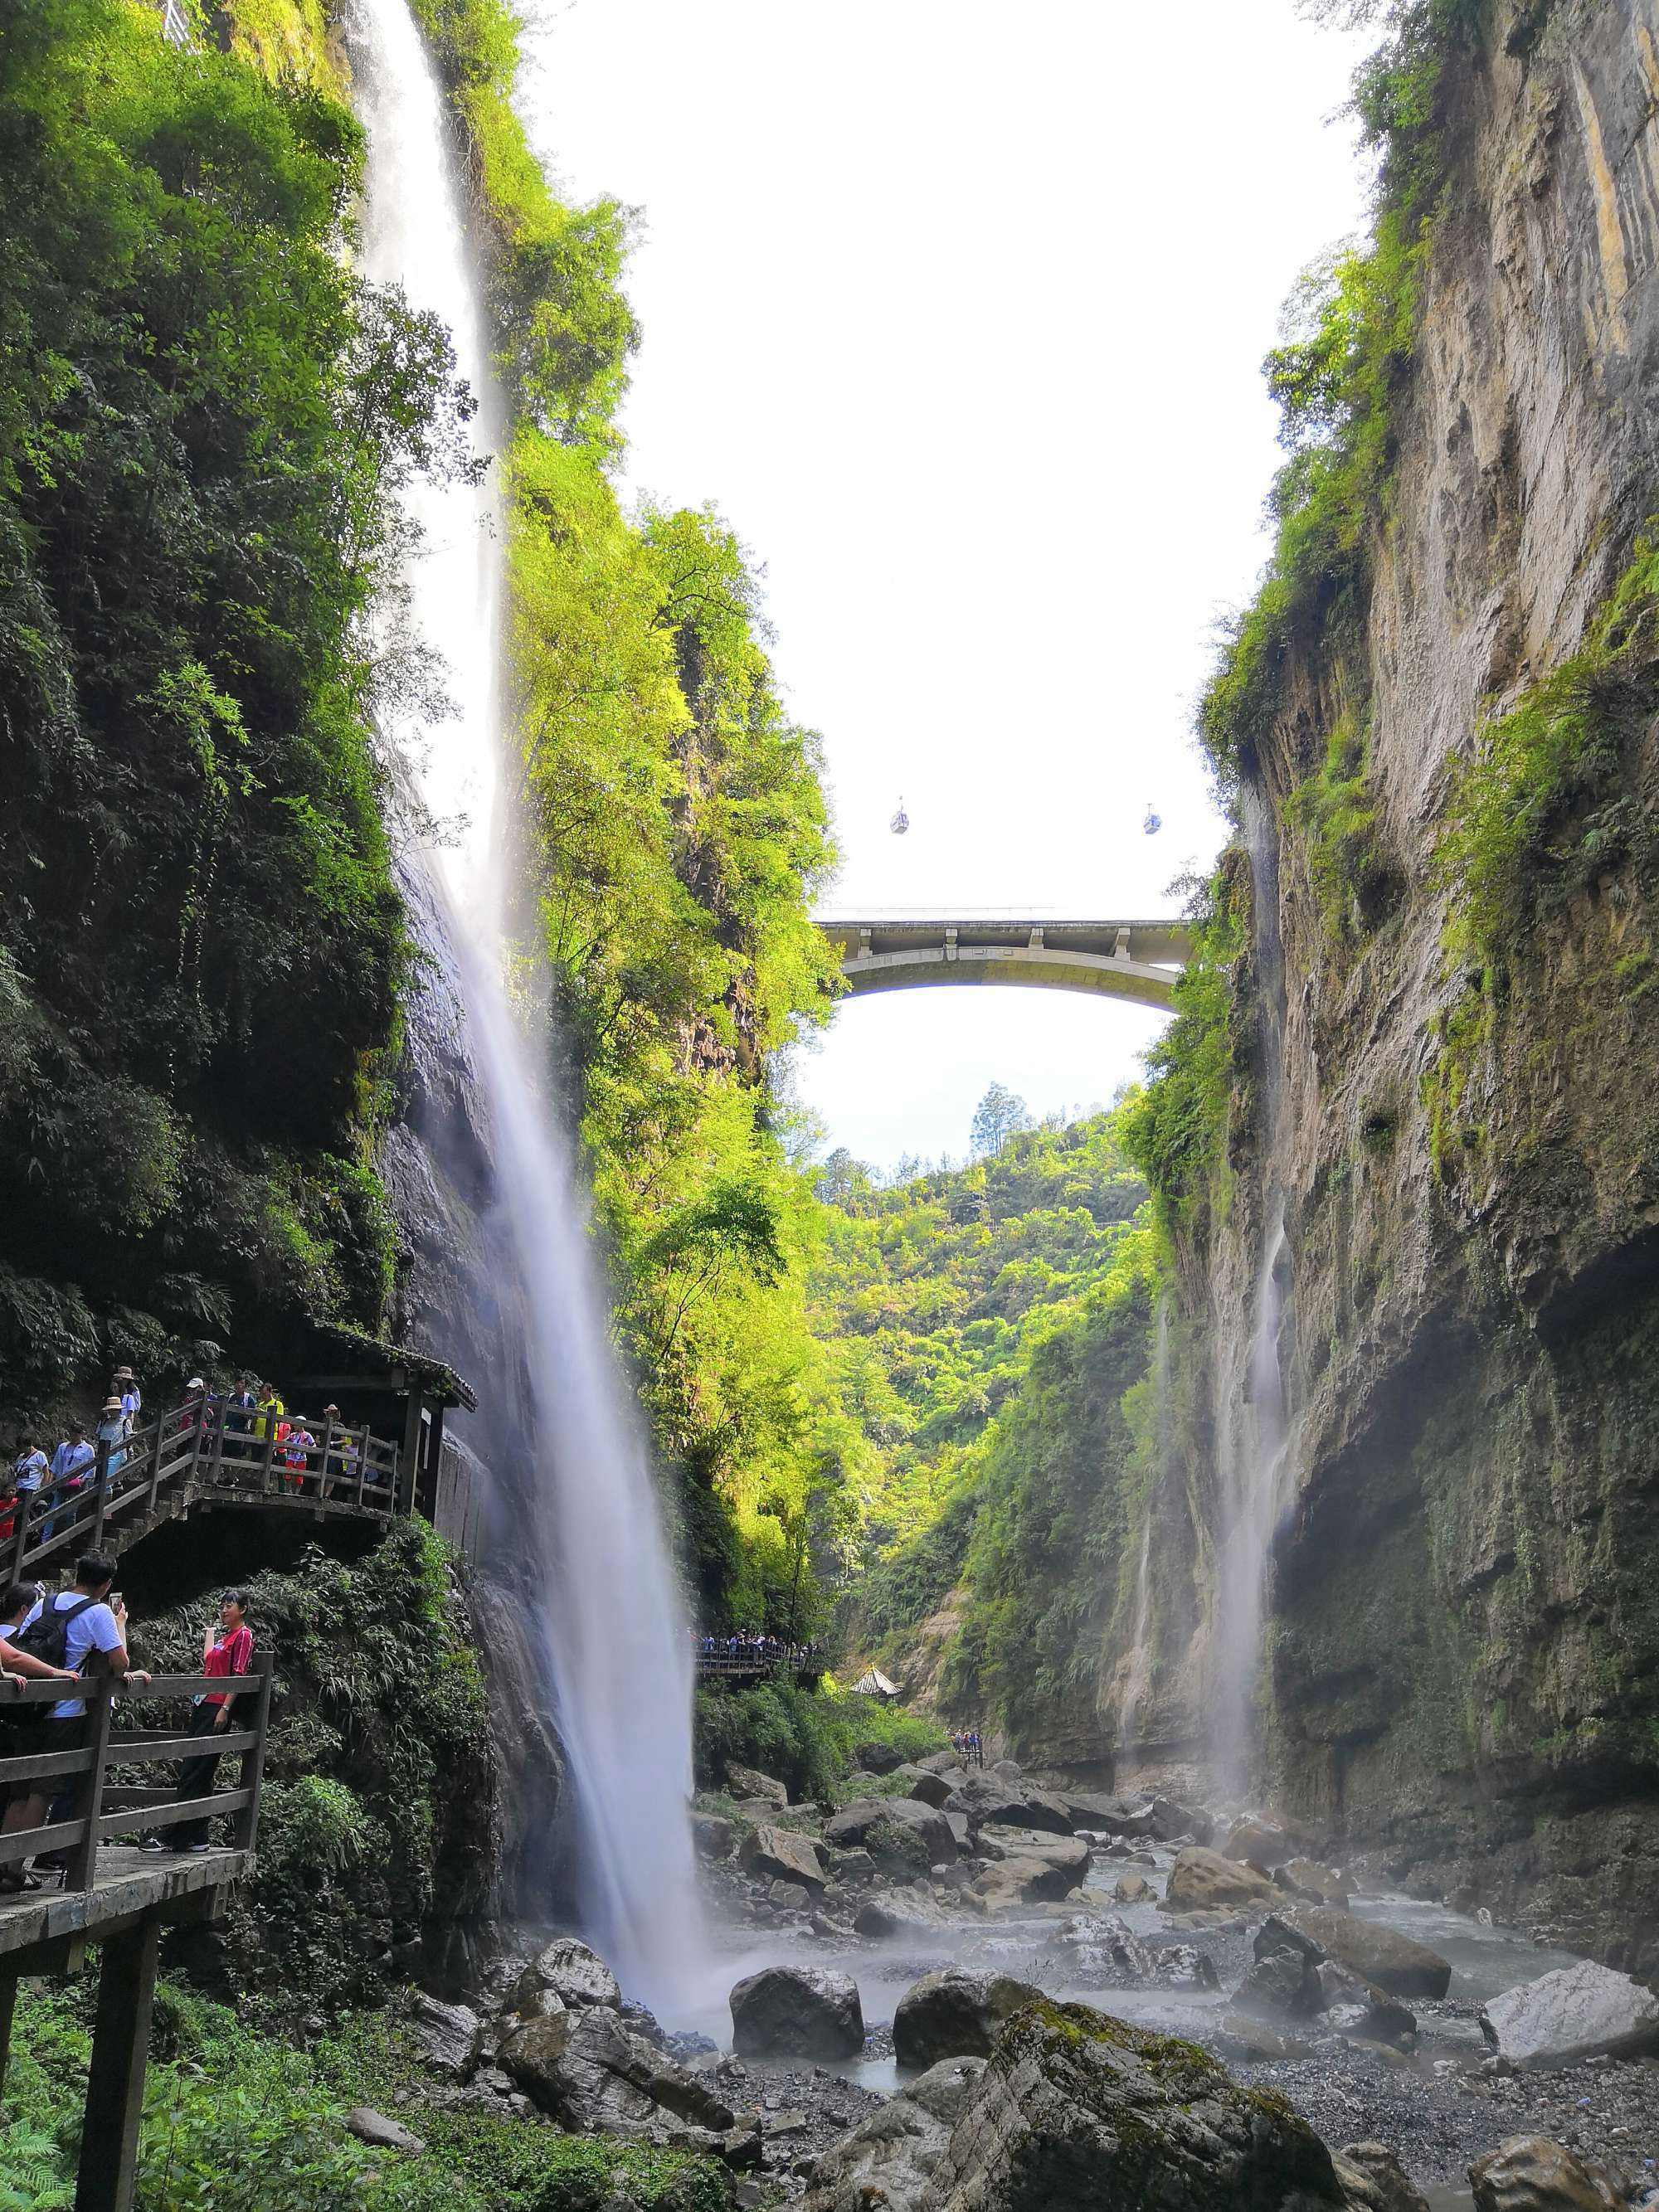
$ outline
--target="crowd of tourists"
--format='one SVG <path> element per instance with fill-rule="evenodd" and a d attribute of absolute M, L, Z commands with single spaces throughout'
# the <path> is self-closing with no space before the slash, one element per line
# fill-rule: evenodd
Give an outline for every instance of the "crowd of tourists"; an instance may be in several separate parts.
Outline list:
<path fill-rule="evenodd" d="M 704 1635 L 698 1640 L 698 1656 L 704 1660 L 726 1661 L 762 1668 L 788 1665 L 799 1671 L 816 1663 L 823 1650 L 820 1644 L 787 1640 L 764 1634 L 738 1632 L 725 1636 Z"/>
<path fill-rule="evenodd" d="M 86 1698 L 74 1687 L 90 1675 L 114 1675 L 131 1686 L 148 1687 L 153 1675 L 132 1664 L 128 1612 L 122 1594 L 113 1588 L 114 1562 L 90 1552 L 77 1560 L 73 1585 L 56 1591 L 40 1584 L 16 1584 L 0 1596 L 0 1759 L 34 1759 L 81 1749 L 88 1738 Z M 203 1744 L 178 1770 L 177 1802 L 193 1802 L 213 1795 L 221 1754 L 211 1740 L 229 1729 L 238 1699 L 234 1691 L 209 1688 L 195 1697 L 188 1734 Z M 80 1778 L 47 1776 L 0 1785 L 0 1837 L 73 1820 Z M 205 1632 L 201 1675 L 216 1682 L 249 1674 L 254 1650 L 247 1590 L 235 1587 L 222 1593 L 217 1622 Z M 47 1851 L 0 1865 L 0 1897 L 41 1888 L 62 1874 L 67 1854 Z M 196 1855 L 211 1849 L 210 1818 L 168 1822 L 144 1838 L 143 1849 Z M 18 1682 L 42 1679 L 65 1684 L 64 1696 L 51 1704 L 16 1701 Z"/>
<path fill-rule="evenodd" d="M 980 1732 L 975 1729 L 951 1731 L 951 1743 L 966 1765 L 985 1766 L 983 1745 Z"/>
<path fill-rule="evenodd" d="M 152 1464 L 151 1442 L 160 1452 L 200 1431 L 204 1442 L 215 1441 L 216 1480 L 225 1487 L 244 1486 L 250 1471 L 270 1469 L 276 1486 L 289 1493 L 324 1497 L 356 1495 L 361 1475 L 365 1489 L 384 1493 L 392 1482 L 391 1455 L 372 1455 L 366 1466 L 358 1437 L 343 1425 L 337 1405 L 326 1406 L 317 1429 L 304 1415 L 290 1414 L 276 1385 L 248 1373 L 240 1376 L 234 1389 L 213 1391 L 200 1375 L 189 1378 L 182 1401 L 161 1417 L 154 1440 L 146 1437 L 142 1452 L 132 1449 L 143 1407 L 141 1389 L 131 1366 L 116 1368 L 97 1424 L 68 1421 L 48 1454 L 38 1431 L 25 1431 L 18 1439 L 9 1473 L 0 1474 L 0 1555 L 21 1527 L 38 1527 L 42 1538 L 82 1517 L 86 1494 L 98 1485 L 100 1461 L 106 1468 L 107 1494 L 117 1495 L 146 1476 Z"/>

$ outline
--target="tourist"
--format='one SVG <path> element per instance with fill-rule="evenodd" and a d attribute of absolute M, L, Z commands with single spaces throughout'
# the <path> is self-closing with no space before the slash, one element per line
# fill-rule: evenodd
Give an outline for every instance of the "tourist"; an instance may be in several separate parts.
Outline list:
<path fill-rule="evenodd" d="M 287 1407 L 272 1383 L 266 1382 L 261 1385 L 257 1404 L 257 1432 L 262 1438 L 270 1439 L 274 1436 L 279 1439 L 285 1431 L 283 1425 Z"/>
<path fill-rule="evenodd" d="M 119 1398 L 113 1395 L 105 1401 L 94 1437 L 95 1443 L 105 1450 L 107 1480 L 112 1485 L 126 1457 L 125 1444 L 130 1431 L 130 1424 Z"/>
<path fill-rule="evenodd" d="M 226 1589 L 221 1601 L 218 1626 L 204 1632 L 202 1672 L 213 1679 L 228 1679 L 248 1674 L 253 1650 L 253 1638 L 246 1619 L 252 1598 L 245 1588 Z M 221 1753 L 210 1747 L 184 1760 L 179 1770 L 178 1802 L 185 1802 L 212 1795 Z M 229 1727 L 236 1697 L 230 1692 L 202 1692 L 196 1702 L 189 1733 L 194 1738 L 224 1734 Z M 153 1852 L 170 1848 L 176 1852 L 198 1855 L 210 1850 L 210 1823 L 206 1818 L 175 1825 L 170 1831 L 171 1843 L 158 1835 L 147 1836 L 142 1847 Z"/>
<path fill-rule="evenodd" d="M 295 1425 L 287 1425 L 277 1455 L 284 1472 L 283 1480 L 290 1489 L 297 1493 L 303 1489 L 309 1466 L 309 1455 L 317 1441 L 306 1426 L 301 1418 Z"/>
<path fill-rule="evenodd" d="M 42 1705 L 15 1703 L 9 1686 L 15 1680 L 46 1678 L 72 1680 L 66 1669 L 54 1667 L 16 1648 L 12 1640 L 40 1595 L 34 1584 L 15 1584 L 0 1596 L 0 1759 L 21 1756 L 34 1747 L 26 1733 L 45 1716 Z M 0 1783 L 0 1816 L 3 1814 L 15 1785 Z M 37 1880 L 17 1886 L 40 1887 Z"/>
<path fill-rule="evenodd" d="M 118 1398 L 130 1430 L 137 1419 L 142 1405 L 141 1394 L 131 1367 L 124 1365 L 117 1368 L 112 1379 L 112 1394 Z"/>
<path fill-rule="evenodd" d="M 13 1469 L 17 1492 L 26 1504 L 37 1494 L 48 1471 L 47 1455 L 40 1449 L 32 1433 L 20 1438 L 20 1448 Z"/>
<path fill-rule="evenodd" d="M 58 1522 L 56 1510 L 85 1486 L 95 1462 L 95 1449 L 88 1438 L 84 1423 L 74 1421 L 69 1424 L 67 1437 L 56 1447 L 48 1468 L 52 1481 L 52 1511 L 41 1531 L 43 1540 L 51 1537 Z"/>
<path fill-rule="evenodd" d="M 0 1477 L 0 1547 L 8 1544 L 15 1536 L 20 1502 L 15 1477 Z"/>
<path fill-rule="evenodd" d="M 148 1674 L 129 1674 L 125 1604 L 108 1601 L 115 1568 L 112 1559 L 90 1553 L 78 1561 L 73 1588 L 33 1602 L 9 1646 L 15 1653 L 46 1662 L 49 1668 L 70 1679 L 95 1663 L 129 1680 L 148 1682 Z M 44 1719 L 18 1733 L 27 1740 L 18 1743 L 17 1756 L 63 1753 L 80 1749 L 85 1734 L 85 1699 L 69 1697 L 51 1706 Z M 0 1832 L 8 1834 L 42 1825 L 48 1805 L 48 1790 L 37 1782 L 7 1805 Z M 19 1863 L 0 1867 L 0 1895 L 40 1886 Z"/>
<path fill-rule="evenodd" d="M 252 1427 L 252 1417 L 258 1403 L 255 1389 L 255 1378 L 245 1373 L 240 1377 L 237 1388 L 227 1401 L 225 1425 L 228 1434 L 248 1434 Z"/>

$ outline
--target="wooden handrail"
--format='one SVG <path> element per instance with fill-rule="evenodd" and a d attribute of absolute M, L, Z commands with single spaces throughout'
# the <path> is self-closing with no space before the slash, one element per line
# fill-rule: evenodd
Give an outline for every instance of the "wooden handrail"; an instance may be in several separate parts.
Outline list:
<path fill-rule="evenodd" d="M 65 1891 L 86 1892 L 95 1887 L 98 1847 L 111 1836 L 226 1814 L 235 1818 L 235 1848 L 252 1850 L 257 1826 L 274 1666 L 272 1654 L 259 1651 L 247 1676 L 161 1675 L 142 1682 L 89 1676 L 74 1682 L 6 1677 L 0 1693 L 6 1705 L 42 1705 L 72 1697 L 85 1702 L 87 1741 L 74 1751 L 40 1753 L 0 1760 L 0 1780 L 27 1796 L 30 1783 L 74 1781 L 76 1800 L 73 1818 L 0 1835 L 0 1867 L 50 1850 L 68 1852 Z M 171 1701 L 228 1691 L 240 1701 L 254 1700 L 254 1721 L 227 1729 L 222 1738 L 150 1729 L 117 1731 L 112 1725 L 117 1706 Z M 241 1769 L 236 1787 L 188 1801 L 152 1785 L 108 1783 L 112 1769 L 152 1764 L 173 1765 L 212 1753 L 240 1756 Z"/>
<path fill-rule="evenodd" d="M 191 1400 L 137 1426 L 124 1440 L 97 1442 L 89 1473 L 48 1480 L 36 1492 L 18 1496 L 12 1533 L 0 1549 L 0 1583 L 24 1582 L 46 1561 L 100 1547 L 112 1523 L 127 1528 L 152 1517 L 164 1500 L 206 1498 L 216 1504 L 243 1500 L 284 1505 L 303 1504 L 324 1513 L 349 1512 L 383 1521 L 413 1509 L 413 1495 L 404 1498 L 396 1443 L 374 1435 L 368 1424 L 313 1422 L 301 1414 L 284 1415 L 291 1425 L 323 1437 L 306 1450 L 304 1468 L 285 1468 L 274 1420 L 253 1408 L 231 1408 L 221 1401 Z"/>

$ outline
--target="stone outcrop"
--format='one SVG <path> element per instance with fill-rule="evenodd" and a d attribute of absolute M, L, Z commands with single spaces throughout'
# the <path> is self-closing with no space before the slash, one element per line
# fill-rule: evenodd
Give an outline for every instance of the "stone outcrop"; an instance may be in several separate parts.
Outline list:
<path fill-rule="evenodd" d="M 1069 2204 L 1157 2204 L 1162 2212 L 1233 2212 L 1243 2203 L 1263 2212 L 1312 2212 L 1344 2203 L 1330 2154 L 1311 2130 L 1277 2095 L 1239 2087 L 1218 2063 L 1194 2045 L 1146 2033 L 1081 2005 L 1044 2005 L 1018 2012 L 1000 2033 L 920 2200 L 919 2212 L 1053 2212 Z"/>
<path fill-rule="evenodd" d="M 617 2010 L 621 2005 L 620 1990 L 613 1974 L 599 1956 L 575 1938 L 560 1937 L 547 1944 L 522 1972 L 514 1992 L 514 2006 L 521 2014 L 550 2014 L 598 2006 Z"/>
<path fill-rule="evenodd" d="M 739 1801 L 746 1800 L 769 1803 L 781 1809 L 787 1808 L 789 1802 L 787 1788 L 783 1783 L 751 1769 L 735 1764 L 726 1766 L 726 1783 L 732 1795 Z"/>
<path fill-rule="evenodd" d="M 601 2004 L 526 2021 L 507 2039 L 500 2053 L 502 2068 L 541 2110 L 573 2132 L 612 2132 L 635 2140 L 711 2147 L 710 2140 L 732 2128 L 734 2114 L 704 2080 L 684 2070 L 624 2027 L 616 2013 Z"/>
<path fill-rule="evenodd" d="M 862 2051 L 865 2033 L 859 1990 L 850 1976 L 813 1968 L 775 1966 L 738 1980 L 730 1993 L 734 2049 L 740 2057 L 789 2057 L 824 2060 L 854 2057 Z"/>
<path fill-rule="evenodd" d="M 1061 1899 L 1082 1885 L 1089 1871 L 1090 1854 L 1088 1847 L 1078 1840 L 1056 1838 L 1048 1850 L 1012 1854 L 987 1866 L 974 1878 L 969 1893 L 993 1909 L 1018 1903 Z"/>
<path fill-rule="evenodd" d="M 1392 1996 L 1439 2000 L 1447 1995 L 1452 1971 L 1449 1962 L 1427 1947 L 1402 1934 L 1352 1915 L 1300 1905 L 1282 1905 L 1279 1916 L 1284 1923 L 1310 1939 L 1322 1952 Z"/>
<path fill-rule="evenodd" d="M 906 1992 L 896 2008 L 892 2027 L 896 2056 L 902 2066 L 926 2069 L 947 2057 L 988 2057 L 1000 2026 L 1021 2007 L 1041 2001 L 1041 1992 L 1034 1986 L 1006 1975 L 952 1968 L 926 1974 Z"/>
<path fill-rule="evenodd" d="M 761 1824 L 744 1840 L 738 1856 L 744 1869 L 759 1877 L 798 1885 L 816 1894 L 826 1887 L 826 1873 L 813 1839 L 798 1832 Z"/>
<path fill-rule="evenodd" d="M 983 2059 L 961 2057 L 936 2063 L 827 2151 L 813 2166 L 802 2203 L 804 2212 L 913 2212 L 945 2147 L 965 2101 L 983 2069 Z"/>
<path fill-rule="evenodd" d="M 1598 2163 L 1584 2160 L 1557 2142 L 1540 2136 L 1512 2136 L 1468 2169 L 1476 2212 L 1623 2212 L 1624 2193 Z"/>
<path fill-rule="evenodd" d="M 1227 1909 L 1270 1906 L 1280 1901 L 1280 1894 L 1269 1877 L 1241 1863 L 1196 1844 L 1181 1850 L 1170 1876 L 1164 1901 L 1170 1911 L 1209 1911 Z"/>
<path fill-rule="evenodd" d="M 1547 1974 L 1488 2002 L 1480 2016 L 1482 2032 L 1495 2051 L 1521 2068 L 1558 2068 L 1596 2057 L 1632 2057 L 1659 2050 L 1659 1998 L 1624 1974 L 1587 1962 Z"/>
<path fill-rule="evenodd" d="M 952 1863 L 958 1855 L 956 1842 L 945 1813 L 911 1799 L 897 1797 L 856 1800 L 830 1818 L 823 1830 L 825 1844 L 840 1850 L 860 1846 L 871 1851 L 878 1869 L 888 1873 L 924 1869 L 932 1864 Z"/>

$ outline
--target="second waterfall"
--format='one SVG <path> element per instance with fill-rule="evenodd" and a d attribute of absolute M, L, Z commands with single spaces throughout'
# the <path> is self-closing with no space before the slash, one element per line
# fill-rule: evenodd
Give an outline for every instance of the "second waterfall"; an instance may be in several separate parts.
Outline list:
<path fill-rule="evenodd" d="M 508 743 L 500 701 L 501 557 L 496 493 L 459 483 L 417 488 L 410 505 L 425 544 L 409 575 L 410 611 L 421 641 L 441 654 L 455 714 L 434 729 L 391 732 L 432 817 L 465 826 L 425 860 L 452 939 L 471 1051 L 488 1105 L 494 1164 L 492 1246 L 514 1279 L 489 1286 L 501 1317 L 501 1371 L 477 1378 L 497 1407 L 515 1408 L 516 1430 L 504 1455 L 498 1413 L 491 1527 L 483 1572 L 525 1617 L 527 1645 L 567 1760 L 575 1821 L 576 1915 L 632 1994 L 670 2004 L 689 1989 L 700 1951 L 690 1832 L 691 1651 L 640 1423 L 608 1339 L 606 1297 L 587 1243 L 585 1201 L 571 1146 L 505 991 L 503 915 L 514 903 L 500 878 L 511 844 L 499 815 Z M 356 103 L 369 138 L 363 267 L 376 283 L 401 284 L 413 307 L 437 313 L 451 331 L 458 369 L 480 399 L 481 444 L 497 443 L 503 427 L 443 94 L 405 0 L 351 0 L 345 16 Z"/>

